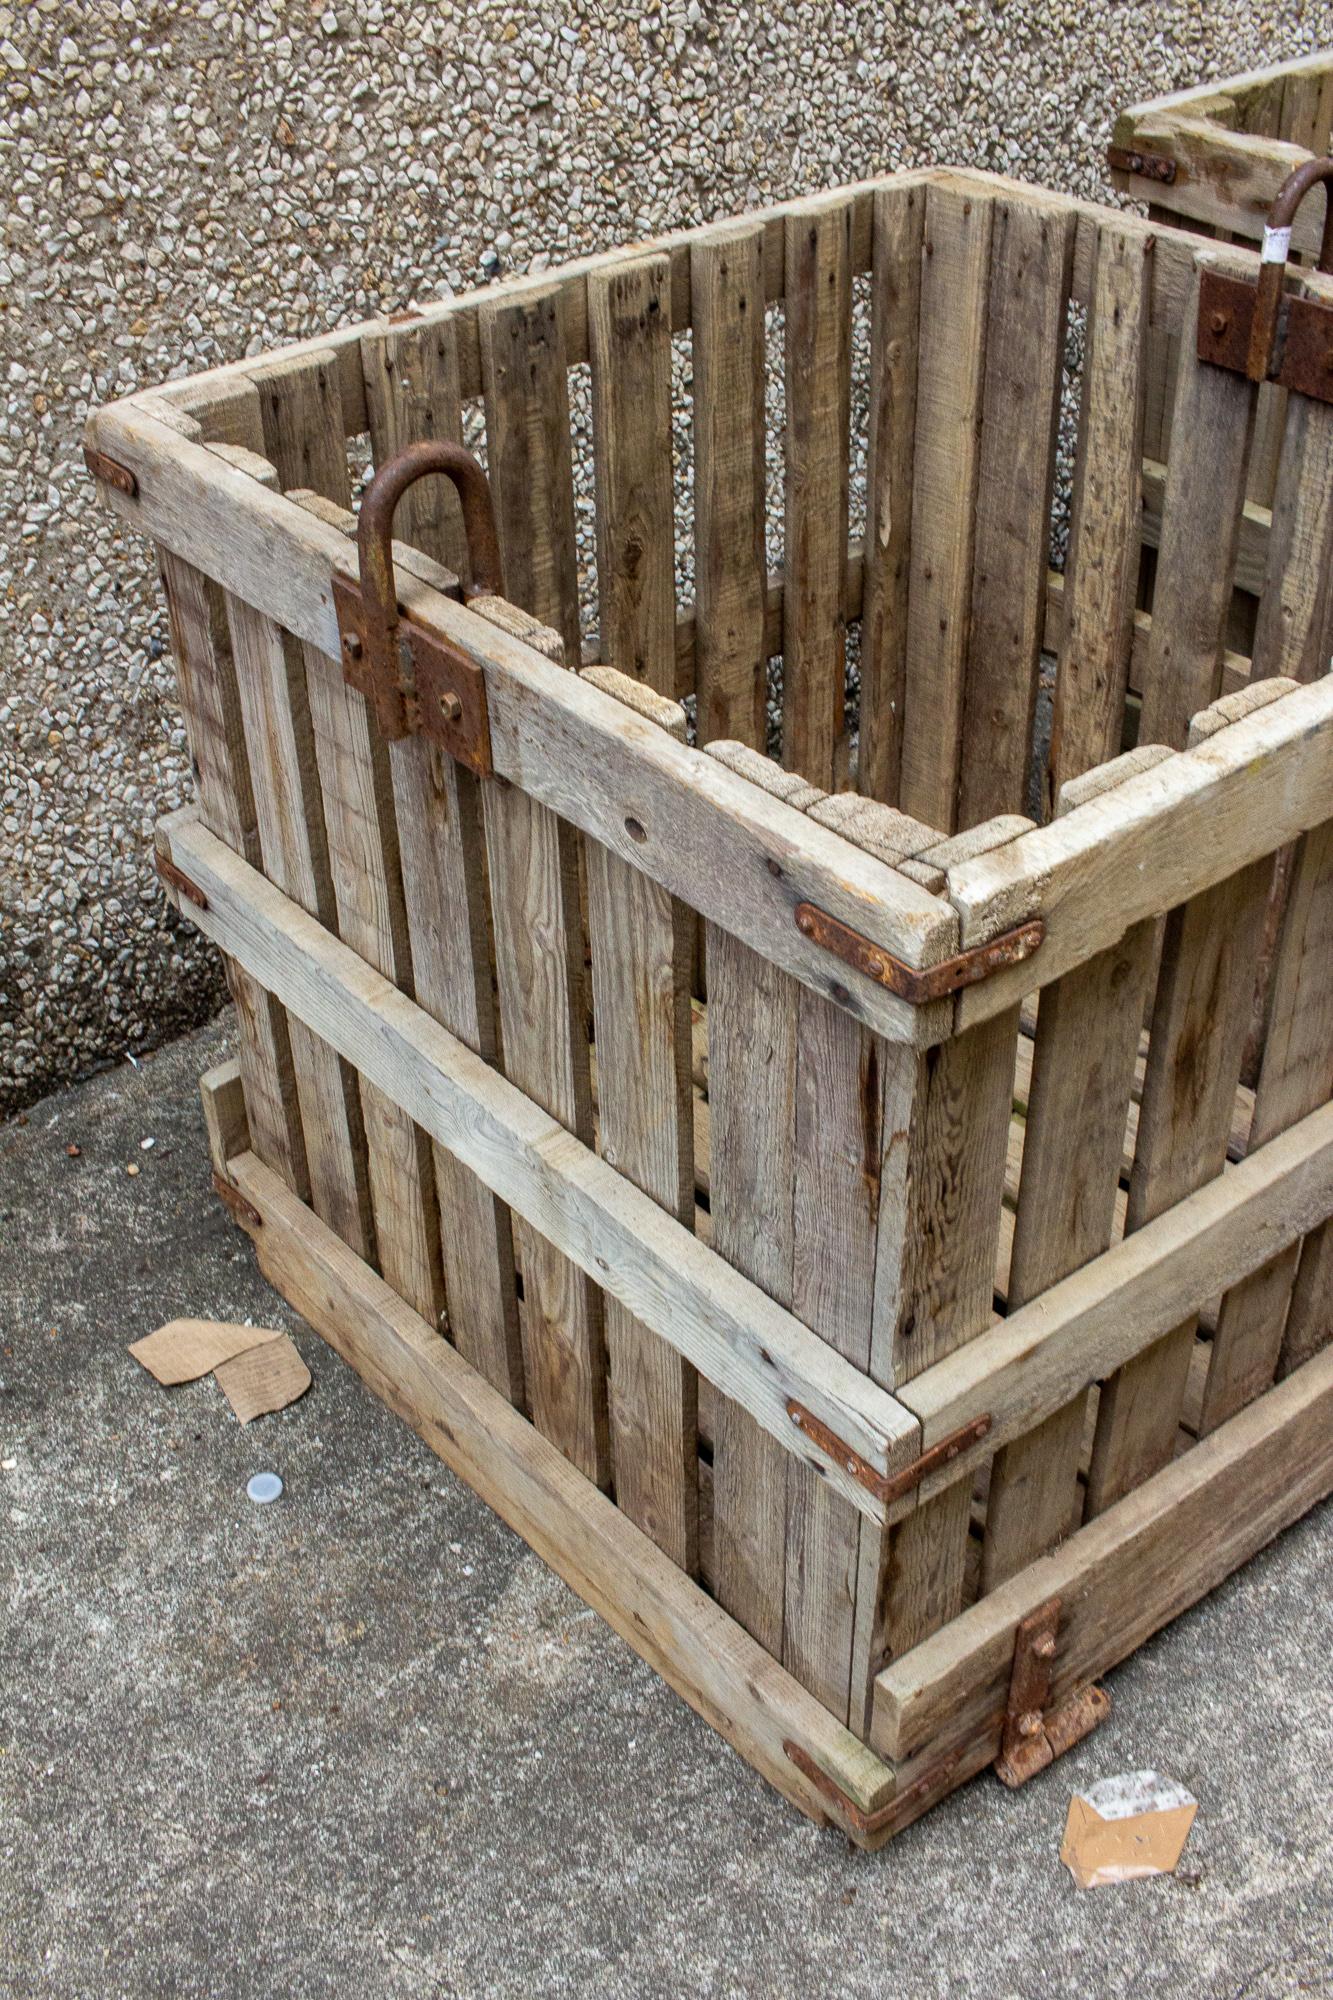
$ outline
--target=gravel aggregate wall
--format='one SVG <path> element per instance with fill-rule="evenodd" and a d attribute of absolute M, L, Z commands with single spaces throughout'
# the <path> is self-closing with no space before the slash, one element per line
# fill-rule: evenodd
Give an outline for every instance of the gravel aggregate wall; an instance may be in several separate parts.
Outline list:
<path fill-rule="evenodd" d="M 1328 7 L 1159 0 L 1150 5 L 989 0 L 979 4 L 582 5 L 496 0 L 409 6 L 388 0 L 197 0 L 191 5 L 124 0 L 43 1 L 0 7 L 0 351 L 0 1112 L 207 1016 L 225 995 L 213 954 L 165 912 L 149 863 L 153 821 L 188 796 L 190 778 L 150 553 L 99 508 L 81 463 L 80 432 L 90 403 L 502 274 L 895 167 L 948 159 L 1094 195 L 1107 191 L 1100 162 L 1115 110 L 1138 98 L 1306 52 L 1333 37 Z"/>

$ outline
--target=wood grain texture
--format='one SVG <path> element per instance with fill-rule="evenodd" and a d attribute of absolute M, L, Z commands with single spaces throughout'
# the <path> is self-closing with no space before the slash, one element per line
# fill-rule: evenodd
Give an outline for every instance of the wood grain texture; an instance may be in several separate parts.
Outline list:
<path fill-rule="evenodd" d="M 1172 429 L 1177 444 L 1169 459 L 1153 603 L 1154 616 L 1140 723 L 1141 740 L 1179 747 L 1185 742 L 1190 718 L 1221 693 L 1221 670 L 1255 407 L 1255 388 L 1241 376 L 1203 363 L 1185 343 L 1177 373 Z M 1207 254 L 1200 254 L 1189 310 L 1197 316 L 1199 279 L 1209 265 Z"/>
<path fill-rule="evenodd" d="M 1262 859 L 1173 911 L 1165 930 L 1127 1213 L 1127 1231 L 1135 1230 L 1223 1171 L 1249 1021 L 1249 998 L 1273 866 Z M 1174 1449 L 1197 1320 L 1195 1313 L 1103 1384 L 1087 1490 L 1086 1512 L 1090 1519 L 1168 1462 Z"/>
<path fill-rule="evenodd" d="M 168 550 L 159 552 L 180 701 L 187 732 L 196 791 L 204 821 L 227 845 L 254 865 L 260 861 L 259 839 L 224 597 L 217 586 Z M 238 1040 L 253 1149 L 302 1200 L 309 1195 L 309 1178 L 287 1026 L 282 1010 L 241 967 L 227 963 L 228 985 L 237 1013 Z"/>
<path fill-rule="evenodd" d="M 1126 1126 L 1144 1008 L 1154 963 L 1155 925 L 1144 921 L 1109 949 L 1044 991 L 1039 1011 L 1007 1301 L 1011 1313 L 1105 1250 L 1111 1242 Z M 993 1589 L 1064 1537 L 1076 1520 L 1078 1471 L 1088 1400 L 1081 1393 L 1025 1437 L 997 1452 L 992 1467 L 983 1548 L 982 1589 Z"/>
<path fill-rule="evenodd" d="M 694 1208 L 689 973 L 693 918 L 652 881 L 595 842 L 587 847 L 588 906 L 599 1089 L 599 1140 L 602 1157 L 689 1228 Z M 698 1562 L 697 1378 L 692 1368 L 613 1299 L 606 1300 L 605 1315 L 610 1377 L 610 1437 L 617 1505 L 680 1567 L 693 1574 Z"/>
<path fill-rule="evenodd" d="M 844 729 L 851 324 L 851 208 L 844 200 L 823 198 L 789 214 L 785 226 L 785 358 L 786 404 L 784 539 L 787 585 L 783 609 L 783 763 L 826 790 L 835 784 Z"/>
<path fill-rule="evenodd" d="M 985 357 L 989 260 L 994 202 L 988 195 L 931 187 L 927 193 L 916 392 L 907 656 L 909 662 L 899 799 L 903 810 L 948 832 L 955 830 L 974 543 L 974 514 Z"/>
<path fill-rule="evenodd" d="M 1140 547 L 1140 469 L 1142 453 L 1145 348 L 1151 297 L 1151 239 L 1107 221 L 1097 228 L 1095 270 L 1086 328 L 1082 398 L 1064 598 L 1064 625 L 1057 674 L 1048 783 L 1052 797 L 1066 780 L 1115 755 L 1120 748 Z"/>
<path fill-rule="evenodd" d="M 487 465 L 500 533 L 507 597 L 562 634 L 568 666 L 579 664 L 580 629 L 566 358 L 558 294 L 550 289 L 482 307 L 477 318 L 486 395 Z"/>
<path fill-rule="evenodd" d="M 731 738 L 761 750 L 765 743 L 766 645 L 765 468 L 764 389 L 765 344 L 762 231 L 747 227 L 702 233 L 693 240 L 689 257 L 693 319 L 695 556 L 696 600 L 694 640 L 698 743 Z"/>
<path fill-rule="evenodd" d="M 926 196 L 919 186 L 901 185 L 879 189 L 874 204 L 867 470 L 867 512 L 860 643 L 861 694 L 858 789 L 873 799 L 896 805 L 899 794 L 907 681 L 907 645 L 922 249 Z"/>
<path fill-rule="evenodd" d="M 1333 652 L 1333 406 L 1300 395 L 1290 399 L 1276 484 L 1265 580 L 1255 630 L 1252 673 L 1255 677 L 1286 676 L 1305 682 L 1327 672 Z"/>
<path fill-rule="evenodd" d="M 632 259 L 588 280 L 588 311 L 596 481 L 598 606 L 602 660 L 666 695 L 675 691 L 675 542 L 672 456 L 670 274 L 667 258 Z"/>
<path fill-rule="evenodd" d="M 998 200 L 993 213 L 970 612 L 968 625 L 956 824 L 965 828 L 998 814 L 1021 811 L 1026 801 L 1044 626 L 1052 492 L 1063 370 L 1066 306 L 1074 249 L 1074 215 L 1058 202 Z"/>

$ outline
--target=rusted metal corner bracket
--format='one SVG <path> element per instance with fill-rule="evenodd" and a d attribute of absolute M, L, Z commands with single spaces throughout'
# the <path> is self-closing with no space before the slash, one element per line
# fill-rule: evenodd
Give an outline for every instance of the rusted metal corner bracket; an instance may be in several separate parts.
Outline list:
<path fill-rule="evenodd" d="M 1167 185 L 1173 184 L 1177 176 L 1177 162 L 1171 156 L 1143 150 L 1109 145 L 1106 156 L 1108 165 L 1113 172 L 1121 172 Z"/>
<path fill-rule="evenodd" d="M 215 1191 L 238 1223 L 249 1231 L 263 1226 L 263 1217 L 232 1182 L 215 1168 L 212 1173 L 212 1180 Z"/>
<path fill-rule="evenodd" d="M 87 469 L 94 478 L 109 485 L 129 498 L 137 497 L 139 488 L 136 475 L 132 470 L 93 445 L 84 444 L 84 458 Z"/>
<path fill-rule="evenodd" d="M 1033 956 L 1045 937 L 1044 921 L 1037 917 L 933 966 L 915 969 L 817 906 L 804 901 L 795 906 L 794 919 L 797 928 L 813 942 L 914 1006 L 945 998 Z"/>
<path fill-rule="evenodd" d="M 156 872 L 165 885 L 181 897 L 203 910 L 209 908 L 206 894 L 196 883 L 167 856 L 160 851 L 154 851 L 154 864 Z"/>
<path fill-rule="evenodd" d="M 783 1743 L 784 1755 L 829 1803 L 844 1830 L 866 1839 L 897 1828 L 912 1814 L 912 1809 L 944 1785 L 957 1759 L 956 1754 L 947 1756 L 932 1766 L 919 1778 L 872 1812 L 861 1807 L 822 1769 L 802 1746 L 788 1738 Z"/>
<path fill-rule="evenodd" d="M 786 1407 L 790 1420 L 828 1456 L 837 1460 L 863 1487 L 886 1505 L 914 1490 L 928 1474 L 944 1466 L 987 1435 L 993 1422 L 990 1413 L 983 1414 L 952 1432 L 914 1460 L 890 1475 L 881 1473 L 796 1399 L 788 1399 Z"/>
<path fill-rule="evenodd" d="M 1104 1689 L 1090 1684 L 1078 1689 L 1055 1707 L 1049 1701 L 1057 1643 L 1062 1600 L 1054 1596 L 1018 1624 L 1000 1755 L 993 1768 L 1009 1788 L 1017 1788 L 1044 1769 L 1106 1719 L 1110 1711 L 1110 1698 Z"/>

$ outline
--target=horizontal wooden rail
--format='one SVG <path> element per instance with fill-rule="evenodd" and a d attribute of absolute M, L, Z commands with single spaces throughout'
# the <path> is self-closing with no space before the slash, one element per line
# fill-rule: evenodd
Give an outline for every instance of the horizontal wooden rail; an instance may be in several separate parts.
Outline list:
<path fill-rule="evenodd" d="M 827 1794 L 807 1781 L 784 1747 L 795 1741 L 860 1816 L 880 1815 L 895 1793 L 893 1774 L 590 1483 L 312 1213 L 250 1152 L 228 1161 L 228 1176 L 260 1219 L 248 1225 L 265 1275 L 378 1396 L 710 1723 L 801 1809 L 818 1821 L 839 1817 Z M 859 1839 L 854 1817 L 844 1830 Z"/>
<path fill-rule="evenodd" d="M 789 1400 L 800 1402 L 876 1472 L 891 1476 L 918 1457 L 920 1427 L 904 1407 L 734 1269 L 216 839 L 187 808 L 159 825 L 159 850 L 205 898 L 203 906 L 168 886 L 181 912 L 553 1245 L 593 1279 L 873 1521 L 910 1511 L 915 1495 L 889 1508 L 844 1463 L 799 1432 L 788 1414 Z"/>
<path fill-rule="evenodd" d="M 928 1766 L 958 1750 L 950 1783 L 989 1763 L 998 1750 L 1019 1621 L 1054 1596 L 1061 1600 L 1061 1626 L 1051 1694 L 1054 1703 L 1115 1664 L 1216 1585 L 1333 1488 L 1333 1348 L 1328 1348 L 1070 1538 L 880 1673 L 876 1681 L 871 1746 L 900 1766 L 916 1756 Z M 900 1785 L 910 1781 L 910 1768 L 898 1770 Z"/>
<path fill-rule="evenodd" d="M 1112 178 L 1128 193 L 1208 226 L 1261 237 L 1269 209 L 1284 179 L 1312 156 L 1299 145 L 1232 130 L 1206 117 L 1156 112 L 1139 117 L 1131 113 L 1116 123 L 1114 144 L 1171 159 L 1177 170 L 1168 186 L 1139 175 L 1116 173 Z M 1313 258 L 1318 252 L 1323 220 L 1321 203 L 1306 203 L 1296 216 L 1292 237 L 1292 251 Z"/>
<path fill-rule="evenodd" d="M 922 1483 L 922 1498 L 952 1482 L 1004 1443 L 1025 1434 L 1095 1381 L 1108 1376 L 1196 1311 L 1202 1298 L 1223 1294 L 1333 1214 L 1333 1104 L 1308 1116 L 958 1351 L 901 1386 L 896 1395 L 921 1421 L 924 1450 L 979 1416 L 989 1414 L 992 1424 L 982 1447 L 958 1458 L 945 1470 Z"/>
<path fill-rule="evenodd" d="M 622 704 L 423 582 L 400 573 L 401 602 L 478 663 L 486 678 L 494 772 L 600 841 L 704 915 L 892 1041 L 927 1047 L 950 1032 L 952 1005 L 915 1008 L 806 939 L 795 926 L 795 908 L 806 900 L 826 910 L 916 970 L 941 962 L 957 949 L 957 921 L 947 904 L 747 780 L 636 716 Z M 119 405 L 91 420 L 91 435 L 138 478 L 138 498 L 106 492 L 126 518 L 278 624 L 334 659 L 341 650 L 330 577 L 350 560 L 340 529 L 242 471 L 223 450 L 201 445 L 141 406 Z"/>
<path fill-rule="evenodd" d="M 958 1027 L 991 1017 L 1116 941 L 1136 922 L 1171 909 L 1327 819 L 1333 806 L 1333 676 L 1324 675 L 1185 752 L 1179 752 L 1047 825 L 949 871 L 947 892 L 960 915 L 964 947 L 982 942 L 1037 914 L 1046 919 L 1046 942 L 1033 959 L 959 995 Z"/>

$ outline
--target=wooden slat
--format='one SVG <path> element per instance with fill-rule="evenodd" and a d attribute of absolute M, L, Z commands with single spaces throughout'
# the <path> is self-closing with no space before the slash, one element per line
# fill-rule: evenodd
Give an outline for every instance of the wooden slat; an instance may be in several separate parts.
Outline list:
<path fill-rule="evenodd" d="M 1114 755 L 1120 750 L 1135 594 L 1140 558 L 1140 471 L 1142 447 L 1144 367 L 1151 294 L 1151 239 L 1107 221 L 1097 229 L 1095 270 L 1086 331 L 1082 400 L 1064 600 L 1064 625 L 1057 673 L 1049 771 L 1052 797 L 1066 780 Z"/>
<path fill-rule="evenodd" d="M 1186 342 L 1178 369 L 1172 427 L 1175 444 L 1169 463 L 1153 604 L 1154 614 L 1140 725 L 1141 740 L 1179 747 L 1185 743 L 1190 718 L 1221 692 L 1221 667 L 1255 406 L 1254 388 L 1243 377 L 1199 361 Z M 1207 255 L 1201 255 L 1186 317 L 1197 316 L 1199 280 L 1207 266 Z"/>
<path fill-rule="evenodd" d="M 334 912 L 303 660 L 297 644 L 271 621 L 236 597 L 228 601 L 228 619 L 237 672 L 264 875 L 307 913 L 331 924 Z M 301 1021 L 291 1019 L 288 1029 L 314 1209 L 357 1254 L 370 1258 L 374 1253 L 361 1107 L 354 1070 Z"/>
<path fill-rule="evenodd" d="M 694 1210 L 689 970 L 694 918 L 647 877 L 597 843 L 587 844 L 587 877 L 595 1028 L 599 1073 L 599 1139 L 602 1156 L 689 1228 Z M 606 1301 L 605 1318 L 610 1374 L 610 1435 L 617 1505 L 680 1567 L 693 1574 L 698 1560 L 697 1377 L 687 1364 L 612 1298 Z M 685 714 L 675 710 L 683 734 Z"/>
<path fill-rule="evenodd" d="M 1175 909 L 1166 924 L 1127 1216 L 1127 1230 L 1137 1229 L 1223 1170 L 1247 1030 L 1255 962 L 1273 866 L 1265 858 Z M 1087 1491 L 1086 1512 L 1091 1519 L 1170 1460 L 1174 1446 L 1198 1315 L 1192 1313 L 1156 1344 L 1103 1384 Z"/>
<path fill-rule="evenodd" d="M 795 1740 L 863 1815 L 875 1812 L 893 1797 L 892 1775 L 846 1731 L 608 1501 L 595 1491 L 379 1280 L 352 1256 L 249 1154 L 233 1163 L 238 1183 L 263 1218 L 254 1240 L 263 1271 L 320 1334 L 392 1408 L 687 1700 L 800 1808 L 821 1821 L 830 1809 L 825 1795 L 807 1782 L 786 1754 L 785 1744 Z"/>
<path fill-rule="evenodd" d="M 364 697 L 346 683 L 339 664 L 306 647 L 306 673 L 339 936 L 389 980 L 411 991 L 411 966 L 403 907 L 397 836 L 387 751 L 372 724 Z M 445 1301 L 440 1249 L 440 1222 L 428 1140 L 408 1115 L 369 1084 L 360 1086 L 370 1193 L 381 1272 L 388 1283 L 433 1327 L 441 1324 Z"/>
<path fill-rule="evenodd" d="M 987 287 L 994 202 L 987 194 L 933 187 L 927 192 L 917 374 L 908 619 L 908 671 L 899 802 L 906 812 L 952 833 L 955 827 L 973 551 L 974 512 L 987 314 Z"/>
<path fill-rule="evenodd" d="M 916 1456 L 918 1427 L 895 1399 L 850 1366 L 498 1073 L 366 966 L 327 930 L 226 849 L 186 810 L 159 824 L 159 846 L 209 897 L 206 910 L 177 897 L 205 934 L 244 962 L 282 1001 L 342 1052 L 355 1051 L 360 1068 L 513 1208 L 791 1450 L 822 1466 L 831 1483 L 873 1519 L 885 1519 L 885 1504 L 847 1471 L 842 1459 L 797 1433 L 787 1414 L 787 1397 L 800 1394 L 813 1414 L 881 1473 L 893 1473 Z"/>
<path fill-rule="evenodd" d="M 1294 861 L 1274 971 L 1268 1029 L 1256 1091 L 1251 1145 L 1260 1146 L 1323 1104 L 1333 1095 L 1333 823 L 1304 836 Z M 1200 1418 L 1200 1431 L 1210 1431 L 1271 1384 L 1276 1370 L 1302 1247 L 1295 1243 L 1225 1296 L 1217 1320 Z"/>
<path fill-rule="evenodd" d="M 666 695 L 674 692 L 675 550 L 672 456 L 670 286 L 669 260 L 661 256 L 627 261 L 588 279 L 588 310 L 596 480 L 598 601 L 602 657 L 610 664 Z"/>
<path fill-rule="evenodd" d="M 456 335 L 452 320 L 438 320 L 426 326 L 392 325 L 364 334 L 359 345 L 374 462 L 377 469 L 409 445 L 432 439 L 461 442 L 463 434 Z M 466 583 L 469 577 L 460 507 L 453 483 L 441 476 L 418 480 L 403 497 L 395 514 L 394 537 L 441 563 Z"/>
<path fill-rule="evenodd" d="M 844 724 L 846 554 L 848 529 L 851 312 L 850 205 L 838 198 L 822 198 L 788 214 L 785 227 L 785 360 L 786 406 L 784 534 L 787 587 L 783 616 L 783 763 L 815 785 L 832 789 L 838 772 Z"/>
<path fill-rule="evenodd" d="M 339 364 L 332 350 L 314 351 L 295 364 L 281 356 L 255 366 L 250 377 L 258 390 L 265 454 L 276 469 L 283 492 L 306 488 L 343 505 L 350 504 L 350 479 L 342 411 Z"/>
<path fill-rule="evenodd" d="M 1299 395 L 1290 399 L 1275 493 L 1265 579 L 1255 632 L 1252 674 L 1310 680 L 1328 671 L 1333 647 L 1333 406 Z"/>
<path fill-rule="evenodd" d="M 691 241 L 690 274 L 693 308 L 694 454 L 697 740 L 734 739 L 761 750 L 765 743 L 766 661 L 765 451 L 764 396 L 765 341 L 762 231 L 747 227 L 703 233 Z"/>
<path fill-rule="evenodd" d="M 902 185 L 880 188 L 874 202 L 866 535 L 860 646 L 861 692 L 858 787 L 863 794 L 892 805 L 898 803 L 906 697 L 908 612 L 922 246 L 926 199 L 920 186 Z"/>
<path fill-rule="evenodd" d="M 179 698 L 186 725 L 197 797 L 205 823 L 232 849 L 254 865 L 260 860 L 258 832 L 223 594 L 214 583 L 165 549 L 160 551 L 160 567 L 166 595 Z M 237 1013 L 237 1029 L 247 1110 L 254 1150 L 301 1199 L 308 1197 L 309 1179 L 286 1020 L 278 1005 L 241 967 L 227 963 L 228 984 Z"/>
<path fill-rule="evenodd" d="M 1061 203 L 999 200 L 994 204 L 970 615 L 967 638 L 957 824 L 966 828 L 998 814 L 1023 810 L 1033 734 L 1044 626 L 1052 485 L 1061 397 L 1066 305 L 1074 248 L 1074 213 Z"/>
<path fill-rule="evenodd" d="M 888 1052 L 882 1114 L 883 1130 L 871 1371 L 877 1381 L 901 1385 L 974 1339 L 989 1324 L 1019 1015 L 1016 1009 L 920 1058 L 898 1048 Z M 961 1481 L 920 1502 L 892 1531 L 861 1533 L 852 1672 L 851 1726 L 865 1727 L 876 1674 L 885 1661 L 909 1650 L 959 1611 L 964 1596 L 971 1488 Z"/>
<path fill-rule="evenodd" d="M 486 397 L 487 465 L 499 522 L 507 598 L 561 633 L 569 667 L 579 664 L 580 631 L 566 357 L 557 292 L 547 289 L 482 307 L 478 319 Z"/>
<path fill-rule="evenodd" d="M 1060 1644 L 1053 1671 L 1053 1703 L 1116 1664 L 1298 1518 L 1333 1486 L 1333 1353 L 1328 1353 L 1263 1398 L 1083 1530 L 1045 1561 L 992 1593 L 911 1655 L 890 1665 L 878 1680 L 872 1744 L 900 1764 L 920 1753 L 923 1764 L 962 1748 L 974 1767 L 991 1760 L 999 1746 L 1018 1622 L 1054 1595 L 1062 1601 Z"/>
<path fill-rule="evenodd" d="M 794 1089 L 799 989 L 780 970 L 722 930 L 709 925 L 706 939 L 709 980 L 711 1159 L 710 1208 L 715 1251 L 782 1305 L 790 1303 L 793 1267 L 792 1203 L 795 1129 Z M 714 1586 L 720 1603 L 776 1658 L 782 1655 L 785 1561 L 786 1454 L 746 1411 L 720 1398 L 715 1415 L 713 1501 Z"/>
<path fill-rule="evenodd" d="M 1155 925 L 1144 921 L 1119 942 L 1045 991 L 1039 1011 L 1023 1152 L 1023 1167 L 1007 1294 L 1011 1313 L 1105 1250 L 1111 1242 L 1126 1118 L 1139 1044 L 1139 1033 L 1154 960 Z M 1081 1393 L 1024 1438 L 998 1451 L 992 1467 L 983 1548 L 982 1589 L 993 1589 L 1059 1541 L 1070 1529 L 1076 1502 L 1076 1478 L 1085 1429 L 1087 1398 Z"/>

